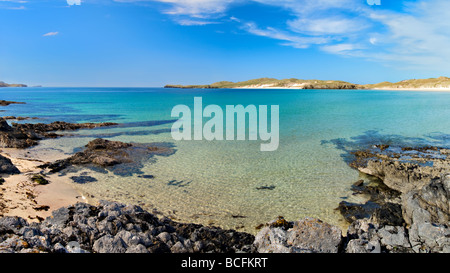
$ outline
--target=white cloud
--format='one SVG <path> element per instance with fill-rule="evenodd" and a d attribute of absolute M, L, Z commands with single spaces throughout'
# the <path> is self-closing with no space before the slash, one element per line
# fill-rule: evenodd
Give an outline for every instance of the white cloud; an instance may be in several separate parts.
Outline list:
<path fill-rule="evenodd" d="M 322 46 L 321 49 L 322 50 L 326 52 L 334 54 L 355 56 L 357 51 L 355 50 L 359 50 L 363 48 L 360 45 L 347 43 L 342 43 L 344 44 L 338 44 Z"/>
<path fill-rule="evenodd" d="M 29 3 L 27 2 L 29 1 L 19 0 L 0 0 L 0 3 L 6 3 L 6 6 L 2 5 L 1 4 L 0 9 L 17 10 L 25 10 L 26 8 L 23 4 Z M 17 5 L 20 4 L 22 5 Z"/>
<path fill-rule="evenodd" d="M 327 38 L 319 37 L 304 37 L 299 35 L 291 34 L 287 32 L 273 28 L 269 27 L 265 28 L 259 28 L 254 22 L 250 22 L 243 24 L 242 28 L 248 32 L 255 35 L 266 37 L 278 40 L 285 41 L 282 45 L 291 46 L 297 48 L 308 48 L 312 44 L 325 44 L 328 40 Z"/>
<path fill-rule="evenodd" d="M 185 15 L 192 16 L 196 18 L 204 18 L 209 17 L 212 15 L 219 14 L 225 12 L 230 4 L 238 0 L 112 0 L 118 2 L 149 2 L 153 1 L 165 3 L 169 4 L 170 8 L 166 9 L 163 13 L 174 15 Z"/>
<path fill-rule="evenodd" d="M 369 15 L 371 19 L 378 22 L 387 29 L 383 32 L 379 32 L 375 42 L 384 44 L 383 50 L 378 56 L 384 60 L 392 62 L 405 63 L 411 67 L 418 66 L 431 66 L 450 69 L 450 20 L 450 2 L 446 0 L 430 0 L 408 5 L 407 13 L 381 12 L 374 12 Z"/>
<path fill-rule="evenodd" d="M 360 57 L 406 67 L 432 66 L 450 68 L 450 19 L 450 0 L 403 0 L 404 9 L 396 11 L 385 9 L 383 5 L 375 7 L 368 5 L 367 1 L 357 0 L 112 0 L 118 2 L 158 2 L 167 4 L 168 8 L 162 11 L 172 16 L 175 22 L 188 26 L 215 23 L 233 22 L 249 34 L 265 37 L 281 41 L 282 45 L 298 48 L 305 48 L 316 46 L 326 53 Z M 239 5 L 252 2 L 283 9 L 289 14 L 289 18 L 285 22 L 285 27 L 280 26 L 274 27 L 265 25 L 260 21 L 249 22 L 242 18 L 237 18 L 227 14 L 233 5 Z"/>
<path fill-rule="evenodd" d="M 312 35 L 327 35 L 329 34 L 334 35 L 338 34 L 341 35 L 345 35 L 359 31 L 365 29 L 367 26 L 360 22 L 362 20 L 356 19 L 351 19 L 335 17 L 328 17 L 316 19 L 304 18 L 288 21 L 288 25 L 293 31 Z"/>
<path fill-rule="evenodd" d="M 49 32 L 42 35 L 44 37 L 52 36 L 55 36 L 59 34 L 59 32 Z"/>
<path fill-rule="evenodd" d="M 72 5 L 81 5 L 81 0 L 67 0 L 67 4 L 71 6 Z"/>
<path fill-rule="evenodd" d="M 218 24 L 218 22 L 210 21 L 201 20 L 187 19 L 176 19 L 176 22 L 181 25 L 186 26 L 200 26 L 212 24 Z"/>

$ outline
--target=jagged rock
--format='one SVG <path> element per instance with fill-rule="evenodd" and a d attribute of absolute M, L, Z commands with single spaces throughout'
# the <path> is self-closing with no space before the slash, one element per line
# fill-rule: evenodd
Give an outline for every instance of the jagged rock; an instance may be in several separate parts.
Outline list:
<path fill-rule="evenodd" d="M 22 124 L 12 123 L 11 127 L 4 118 L 0 118 L 0 145 L 7 148 L 26 148 L 37 145 L 39 140 L 46 138 L 52 138 L 60 136 L 54 133 L 56 131 L 77 130 L 82 129 L 91 129 L 101 127 L 117 125 L 117 123 L 79 123 L 81 124 L 62 122 L 59 121 L 48 124 L 39 123 L 35 124 Z"/>
<path fill-rule="evenodd" d="M 383 184 L 392 189 L 400 192 L 400 202 L 390 203 L 392 195 L 375 192 L 377 204 L 385 204 L 379 208 L 375 208 L 368 219 L 358 220 L 352 223 L 348 231 L 347 252 L 372 252 L 371 247 L 380 244 L 382 252 L 450 252 L 450 229 L 449 225 L 450 219 L 450 163 L 447 150 L 435 147 L 410 148 L 412 147 L 393 148 L 388 146 L 383 150 L 376 146 L 377 151 L 354 151 L 355 159 L 350 165 L 365 173 L 372 175 L 382 180 Z M 344 214 L 351 210 L 348 204 L 342 203 L 339 210 Z M 364 205 L 350 204 L 361 210 Z M 370 200 L 374 200 L 373 195 Z"/>
<path fill-rule="evenodd" d="M 433 180 L 438 179 L 442 173 L 450 172 L 450 158 L 445 155 L 446 149 L 442 149 L 438 147 L 420 147 L 416 148 L 408 147 L 391 147 L 387 150 L 381 150 L 377 144 L 374 149 L 370 150 L 356 151 L 351 153 L 354 157 L 353 161 L 348 164 L 352 167 L 364 173 L 377 177 L 382 180 L 385 185 L 392 189 L 402 193 L 406 193 L 413 190 L 417 190 L 428 184 Z"/>
<path fill-rule="evenodd" d="M 425 222 L 426 223 L 414 223 L 411 227 L 409 231 L 409 235 L 410 241 L 415 252 L 422 253 L 450 253 L 450 228 L 446 225 L 442 225 L 429 223 Z"/>
<path fill-rule="evenodd" d="M 288 247 L 287 242 L 287 233 L 284 229 L 276 227 L 275 228 L 269 227 L 263 227 L 260 232 L 256 235 L 254 244 L 256 248 L 259 253 L 289 253 L 300 252 L 303 250 L 293 247 Z M 305 249 L 304 252 L 308 252 Z"/>
<path fill-rule="evenodd" d="M 412 248 L 407 235 L 403 226 L 389 226 L 387 225 L 377 231 L 378 236 L 381 238 L 381 245 L 385 246 L 388 251 L 392 252 L 405 252 L 404 249 Z"/>
<path fill-rule="evenodd" d="M 95 241 L 93 248 L 94 251 L 100 253 L 125 253 L 126 251 L 126 246 L 122 239 L 114 237 L 108 234 Z"/>
<path fill-rule="evenodd" d="M 19 233 L 19 232 L 22 228 L 23 227 L 28 226 L 28 223 L 23 218 L 15 216 L 7 216 L 0 218 L 0 234 L 5 233 Z"/>
<path fill-rule="evenodd" d="M 17 217 L 6 217 L 0 218 L 0 252 L 26 252 L 79 253 L 91 252 L 104 253 L 149 253 L 174 252 L 178 253 L 193 252 L 254 252 L 254 249 L 250 247 L 254 239 L 252 235 L 231 230 L 224 230 L 219 228 L 190 224 L 177 223 L 167 219 L 161 220 L 137 206 L 126 205 L 114 202 L 103 201 L 97 206 L 93 206 L 83 203 L 78 203 L 73 206 L 61 208 L 53 212 L 52 216 L 39 223 L 28 224 L 24 219 Z"/>
<path fill-rule="evenodd" d="M 438 179 L 433 181 L 419 190 L 411 191 L 404 195 L 402 199 L 403 201 L 403 212 L 405 220 L 408 225 L 411 225 L 415 222 L 424 222 L 442 224 L 448 224 L 450 220 L 450 207 L 449 203 L 450 193 L 450 175 L 445 175 L 442 179 Z"/>
<path fill-rule="evenodd" d="M 347 234 L 347 241 L 345 249 L 345 252 L 350 253 L 377 253 L 388 252 L 392 253 L 397 252 L 413 252 L 408 239 L 408 236 L 403 226 L 387 226 L 389 225 L 382 226 L 375 224 L 373 224 L 371 219 L 361 219 L 352 223 L 349 228 Z"/>
<path fill-rule="evenodd" d="M 266 226 L 256 235 L 254 244 L 258 252 L 263 253 L 337 253 L 342 241 L 341 229 L 323 222 L 317 219 L 311 218 L 306 218 L 293 223 L 292 227 L 287 229 L 282 227 Z"/>
<path fill-rule="evenodd" d="M 20 172 L 18 168 L 13 164 L 11 160 L 1 155 L 0 156 L 0 174 L 19 174 Z"/>
<path fill-rule="evenodd" d="M 405 193 L 415 189 L 419 189 L 434 179 L 438 178 L 443 170 L 427 166 L 422 167 L 416 164 L 404 162 L 390 161 L 370 160 L 368 163 L 366 168 L 362 168 L 359 170 L 382 179 L 385 184 L 392 189 Z"/>
<path fill-rule="evenodd" d="M 449 205 L 450 191 L 450 174 L 444 174 L 441 178 L 433 181 L 419 190 L 409 192 L 403 196 L 403 214 L 406 222 L 409 226 L 409 237 L 415 251 L 418 252 L 441 252 L 450 253 L 450 209 Z"/>

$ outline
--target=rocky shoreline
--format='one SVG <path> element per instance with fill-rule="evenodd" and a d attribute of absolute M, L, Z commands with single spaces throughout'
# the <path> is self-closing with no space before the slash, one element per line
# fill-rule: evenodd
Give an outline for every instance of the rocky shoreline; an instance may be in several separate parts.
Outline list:
<path fill-rule="evenodd" d="M 352 188 L 354 194 L 367 196 L 368 202 L 360 204 L 342 201 L 337 208 L 351 226 L 344 232 L 336 227 L 317 219 L 307 218 L 291 222 L 281 217 L 264 225 L 256 235 L 209 226 L 176 222 L 164 217 L 161 219 L 138 206 L 106 201 L 101 201 L 96 205 L 80 203 L 54 210 L 51 217 L 30 223 L 18 216 L 5 216 L 0 219 L 0 252 L 97 252 L 186 253 L 206 252 L 221 253 L 239 252 L 248 253 L 421 253 L 450 253 L 450 150 L 439 147 L 407 147 L 383 145 L 374 145 L 369 149 L 353 151 L 350 166 L 368 175 L 370 179 L 357 181 Z M 59 172 L 74 165 L 81 166 L 93 165 L 99 168 L 111 168 L 132 163 L 138 163 L 141 158 L 159 154 L 172 154 L 173 148 L 166 146 L 136 144 L 94 139 L 81 151 L 67 158 L 41 165 L 40 178 L 45 181 L 46 172 Z M 0 139 L 4 146 L 22 149 L 36 145 L 40 139 L 58 137 L 55 131 L 90 129 L 105 126 L 118 125 L 113 123 L 90 124 L 74 124 L 62 122 L 47 124 L 14 124 L 10 126 L 5 119 L 0 119 Z M 20 172 L 9 158 L 0 155 L 1 174 L 16 175 Z"/>
<path fill-rule="evenodd" d="M 50 138 L 60 137 L 61 135 L 54 133 L 57 131 L 70 131 L 82 129 L 90 129 L 117 125 L 117 123 L 79 123 L 81 124 L 63 122 L 57 121 L 49 124 L 39 123 L 32 124 L 26 123 L 22 124 L 14 123 L 10 126 L 7 122 L 5 118 L 0 118 L 0 145 L 5 148 L 17 148 L 22 149 L 31 147 L 37 145 L 39 140 Z"/>
<path fill-rule="evenodd" d="M 0 218 L 0 253 L 36 253 L 40 252 L 57 253 L 84 253 L 88 252 L 105 253 L 184 253 L 191 252 L 204 253 L 208 252 L 219 253 L 254 252 L 253 244 L 254 236 L 249 234 L 212 227 L 204 227 L 199 225 L 176 223 L 167 218 L 159 219 L 138 206 L 126 205 L 114 202 L 102 201 L 98 206 L 93 206 L 83 203 L 78 203 L 74 206 L 66 207 L 54 211 L 52 216 L 39 223 L 28 224 L 25 220 L 19 217 L 6 217 Z"/>
<path fill-rule="evenodd" d="M 310 253 L 450 253 L 449 207 L 450 187 L 450 172 L 435 173 L 435 169 L 426 164 L 417 164 L 399 161 L 398 153 L 382 152 L 378 147 L 372 151 L 365 151 L 363 159 L 359 152 L 352 164 L 373 175 L 376 169 L 378 175 L 384 179 L 379 185 L 368 184 L 364 181 L 358 181 L 354 186 L 355 194 L 371 195 L 366 204 L 341 203 L 338 208 L 346 219 L 352 223 L 345 234 L 338 228 L 313 217 L 291 222 L 281 217 L 263 226 L 256 236 L 247 233 L 207 226 L 185 223 L 178 223 L 164 217 L 160 219 L 138 206 L 102 201 L 96 206 L 80 203 L 53 211 L 52 216 L 38 223 L 27 223 L 23 218 L 11 216 L 0 218 L 0 252 L 48 252 L 53 253 L 72 252 L 121 253 Z M 409 153 L 418 155 L 407 159 L 414 161 L 425 158 L 435 162 L 436 167 L 445 169 L 449 160 L 445 157 L 441 157 L 447 150 L 427 149 L 408 149 Z M 404 183 L 397 183 L 397 191 L 381 183 L 394 175 Z M 411 179 L 413 173 L 423 174 L 421 180 Z M 397 168 L 389 168 L 393 163 Z"/>

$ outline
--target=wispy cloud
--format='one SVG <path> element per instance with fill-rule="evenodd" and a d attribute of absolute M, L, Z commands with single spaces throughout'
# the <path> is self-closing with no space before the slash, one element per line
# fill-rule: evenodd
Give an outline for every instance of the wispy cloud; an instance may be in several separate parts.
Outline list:
<path fill-rule="evenodd" d="M 223 13 L 228 9 L 229 5 L 239 0 L 112 0 L 115 2 L 129 3 L 136 2 L 160 2 L 168 4 L 168 8 L 163 11 L 164 13 L 172 15 L 186 15 L 191 16 L 195 18 L 204 18 Z"/>
<path fill-rule="evenodd" d="M 219 24 L 219 22 L 203 20 L 185 19 L 176 19 L 175 21 L 179 24 L 185 26 L 200 26 L 214 24 Z"/>
<path fill-rule="evenodd" d="M 0 9 L 19 10 L 24 10 L 27 8 L 23 5 L 29 2 L 28 1 L 20 0 L 0 0 Z M 1 5 L 1 3 L 7 4 L 5 5 Z"/>
<path fill-rule="evenodd" d="M 55 36 L 59 34 L 59 32 L 49 32 L 42 35 L 44 37 L 52 36 Z"/>
<path fill-rule="evenodd" d="M 71 6 L 74 5 L 81 5 L 81 2 L 83 1 L 79 0 L 67 0 L 67 4 Z"/>
<path fill-rule="evenodd" d="M 446 18 L 450 18 L 450 2 L 445 0 L 432 0 L 428 1 L 420 1 L 416 3 L 412 3 L 407 6 L 404 13 L 384 11 L 371 12 L 369 16 L 372 20 L 380 24 L 384 27 L 369 40 L 377 47 L 379 51 L 376 55 L 382 60 L 407 64 L 408 68 L 422 66 L 450 69 L 450 27 L 450 21 Z"/>
<path fill-rule="evenodd" d="M 263 28 L 259 28 L 254 22 L 243 23 L 242 28 L 249 33 L 256 35 L 270 38 L 278 40 L 283 41 L 282 45 L 295 47 L 296 48 L 306 48 L 313 44 L 322 44 L 327 43 L 328 39 L 324 37 L 305 37 L 298 35 L 292 34 L 288 32 L 270 27 Z"/>
<path fill-rule="evenodd" d="M 251 34 L 281 41 L 281 45 L 302 49 L 317 45 L 320 50 L 332 54 L 345 55 L 364 58 L 376 61 L 394 63 L 404 67 L 431 66 L 446 67 L 450 69 L 450 23 L 450 1 L 444 0 L 432 0 L 404 1 L 404 9 L 395 11 L 384 9 L 382 5 L 375 8 L 360 0 L 220 0 L 153 0 L 170 5 L 163 12 L 177 17 L 175 21 L 182 25 L 200 25 L 208 23 L 197 19 L 213 18 L 238 24 L 239 28 Z M 266 26 L 260 27 L 264 22 L 251 22 L 226 14 L 233 4 L 240 4 L 254 2 L 283 9 L 290 14 L 290 19 L 285 21 L 285 28 Z M 122 2 L 133 2 L 146 0 L 114 0 Z"/>

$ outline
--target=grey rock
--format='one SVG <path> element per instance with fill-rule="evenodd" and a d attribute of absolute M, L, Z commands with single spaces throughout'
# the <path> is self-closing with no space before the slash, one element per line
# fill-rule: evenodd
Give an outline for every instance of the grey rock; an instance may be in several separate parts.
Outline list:
<path fill-rule="evenodd" d="M 22 227 L 27 226 L 28 226 L 28 224 L 23 218 L 14 216 L 8 216 L 0 218 L 0 232 L 10 232 L 19 233 L 19 231 Z"/>
<path fill-rule="evenodd" d="M 93 249 L 95 252 L 102 253 L 125 253 L 126 251 L 126 246 L 122 239 L 118 238 L 116 238 L 108 234 L 95 241 L 93 245 Z"/>
<path fill-rule="evenodd" d="M 294 223 L 294 227 L 290 230 L 290 234 L 288 239 L 288 243 L 298 248 L 311 250 L 312 252 L 327 253 L 337 253 L 342 239 L 342 234 L 340 229 L 327 223 L 325 223 L 317 219 L 311 218 L 305 218 Z"/>
<path fill-rule="evenodd" d="M 411 244 L 410 243 L 407 235 L 403 226 L 385 226 L 376 232 L 378 233 L 378 234 L 381 239 L 381 244 L 387 247 L 389 251 L 393 251 L 400 248 L 400 249 L 411 248 Z"/>
<path fill-rule="evenodd" d="M 258 233 L 255 237 L 254 245 L 259 253 L 289 253 L 293 251 L 287 245 L 287 231 L 280 228 L 264 227 Z"/>
<path fill-rule="evenodd" d="M 145 246 L 141 244 L 137 244 L 139 245 L 133 245 L 127 248 L 126 253 L 149 253 L 149 252 Z"/>
<path fill-rule="evenodd" d="M 187 253 L 187 250 L 183 244 L 179 241 L 175 243 L 170 249 L 172 253 Z"/>
<path fill-rule="evenodd" d="M 342 234 L 340 229 L 336 227 L 323 222 L 317 219 L 311 218 L 306 218 L 293 223 L 293 228 L 284 229 L 280 227 L 266 226 L 256 235 L 254 245 L 259 253 L 337 253 L 342 242 Z"/>
<path fill-rule="evenodd" d="M 450 220 L 450 179 L 447 179 L 447 174 L 440 179 L 434 180 L 419 190 L 410 191 L 403 196 L 403 212 L 406 223 L 410 225 L 414 222 L 425 222 L 441 224 L 448 224 Z"/>
<path fill-rule="evenodd" d="M 80 244 L 78 242 L 72 241 L 68 243 L 64 249 L 68 252 L 66 253 L 89 253 L 89 252 L 81 248 Z"/>
<path fill-rule="evenodd" d="M 53 247 L 53 252 L 56 253 L 69 253 L 69 252 L 62 244 L 58 242 L 59 243 L 56 243 Z"/>
<path fill-rule="evenodd" d="M 42 235 L 41 231 L 37 228 L 30 227 L 28 226 L 24 226 L 19 232 L 19 234 L 23 234 L 22 235 L 26 240 L 26 238 L 30 238 L 34 236 L 37 236 Z"/>
<path fill-rule="evenodd" d="M 201 252 L 202 250 L 205 246 L 203 242 L 201 241 L 195 241 L 194 245 L 193 246 L 193 252 Z"/>
<path fill-rule="evenodd" d="M 449 253 L 450 247 L 450 228 L 445 225 L 440 225 L 429 223 L 415 223 L 410 227 L 409 238 L 412 246 L 415 252 L 422 253 Z"/>
<path fill-rule="evenodd" d="M 43 225 L 49 227 L 60 229 L 64 228 L 67 222 L 69 221 L 70 217 L 70 212 L 69 208 L 65 207 L 56 210 L 52 212 L 52 216 L 47 218 L 43 221 Z"/>
<path fill-rule="evenodd" d="M 164 243 L 166 243 L 166 244 L 171 241 L 172 237 L 171 236 L 168 232 L 163 232 L 159 234 L 156 237 Z"/>
<path fill-rule="evenodd" d="M 14 165 L 10 159 L 5 157 L 2 155 L 0 155 L 0 174 L 19 174 L 20 172 L 18 168 Z"/>
<path fill-rule="evenodd" d="M 232 230 L 225 230 L 214 227 L 205 227 L 200 225 L 177 223 L 169 219 L 161 220 L 137 206 L 131 206 L 113 202 L 101 201 L 98 206 L 93 206 L 83 203 L 78 203 L 72 206 L 62 208 L 53 212 L 52 216 L 39 223 L 28 224 L 24 219 L 17 217 L 0 217 L 0 252 L 28 252 L 79 253 L 93 252 L 98 253 L 144 253 L 149 252 L 153 253 L 172 252 L 184 253 L 189 252 L 255 252 L 254 248 L 250 246 L 254 239 L 252 235 Z"/>
<path fill-rule="evenodd" d="M 116 234 L 115 238 L 119 238 L 124 242 L 127 247 L 130 246 L 142 244 L 145 241 L 138 236 L 134 234 L 129 231 L 125 230 L 121 230 Z"/>
<path fill-rule="evenodd" d="M 346 247 L 346 253 L 370 253 L 368 245 L 369 242 L 363 239 L 354 239 L 350 241 L 349 241 Z"/>

